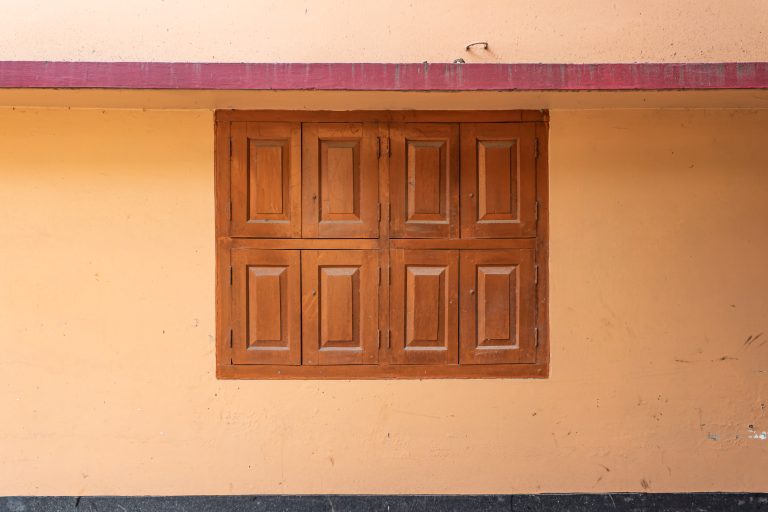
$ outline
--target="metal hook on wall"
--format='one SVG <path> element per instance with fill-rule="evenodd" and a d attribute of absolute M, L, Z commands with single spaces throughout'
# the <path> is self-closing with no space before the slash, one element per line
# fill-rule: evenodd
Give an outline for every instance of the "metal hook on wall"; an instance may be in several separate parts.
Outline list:
<path fill-rule="evenodd" d="M 468 44 L 465 48 L 466 51 L 469 51 L 471 47 L 475 46 L 482 45 L 482 49 L 487 50 L 489 46 L 488 42 L 482 41 L 478 41 L 480 42 L 475 42 Z"/>

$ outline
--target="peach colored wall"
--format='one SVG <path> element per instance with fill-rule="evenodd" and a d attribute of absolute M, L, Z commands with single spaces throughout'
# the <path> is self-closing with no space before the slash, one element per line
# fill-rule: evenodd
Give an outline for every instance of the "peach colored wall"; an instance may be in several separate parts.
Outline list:
<path fill-rule="evenodd" d="M 0 60 L 75 60 L 307 62 L 449 62 L 460 56 L 468 62 L 641 62 L 768 61 L 768 3 L 763 0 L 511 0 L 387 0 L 232 0 L 213 3 L 202 0 L 134 0 L 130 2 L 106 2 L 99 0 L 68 0 L 57 2 L 37 0 L 5 0 L 0 21 Z M 466 44 L 480 40 L 489 41 L 489 51 L 464 51 Z"/>
<path fill-rule="evenodd" d="M 551 272 L 552 368 L 549 380 L 340 381 L 217 381 L 214 376 L 214 273 L 212 113 L 208 111 L 0 110 L 0 453 L 0 494 L 409 493 L 768 490 L 768 441 L 758 438 L 768 427 L 768 225 L 768 110 L 627 110 L 553 111 L 551 125 Z"/>

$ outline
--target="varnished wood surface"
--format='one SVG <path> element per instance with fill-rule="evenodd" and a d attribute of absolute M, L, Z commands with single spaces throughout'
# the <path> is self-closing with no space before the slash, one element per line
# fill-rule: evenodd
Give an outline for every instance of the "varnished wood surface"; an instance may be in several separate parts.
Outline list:
<path fill-rule="evenodd" d="M 540 112 L 302 112 L 256 111 L 226 114 L 216 113 L 217 375 L 221 378 L 375 379 L 384 378 L 490 378 L 547 376 L 549 362 L 547 277 L 548 225 L 547 182 L 547 129 Z M 258 312 L 290 323 L 292 311 L 300 312 L 299 361 L 294 354 L 283 361 L 242 357 L 230 344 L 235 328 L 244 333 L 255 321 L 238 282 L 247 282 L 247 270 L 238 278 L 232 267 L 232 254 L 239 251 L 274 252 L 277 259 L 298 258 L 298 262 L 274 264 L 292 272 L 253 265 L 250 286 L 274 289 L 281 305 L 250 300 Z M 235 210 L 284 217 L 280 233 L 239 231 L 231 219 Z M 477 334 L 516 337 L 520 344 L 493 355 L 493 350 L 477 353 Z M 507 255 L 488 264 L 505 269 L 480 275 L 490 292 L 485 304 L 477 304 L 478 262 L 490 254 Z M 292 310 L 283 306 L 282 295 L 291 296 L 281 279 L 289 275 L 300 275 L 299 302 Z M 260 337 L 287 339 L 276 324 L 262 323 L 245 337 L 258 343 Z M 486 187 L 485 205 L 471 217 L 466 211 L 466 190 L 478 197 L 481 178 Z M 264 171 L 254 183 L 254 173 L 237 170 L 238 159 Z M 238 137 L 236 126 L 243 125 L 245 153 L 228 145 Z M 490 141 L 490 152 L 481 168 L 476 148 Z M 504 295 L 514 276 L 521 295 Z M 492 221 L 481 227 L 476 214 L 481 211 Z M 464 164 L 468 148 L 476 152 L 471 166 Z M 408 204 L 408 193 L 421 194 Z M 530 254 L 521 261 L 509 255 Z M 264 220 L 246 218 L 248 225 Z M 298 186 L 285 186 L 293 178 Z M 504 219 L 518 213 L 521 219 Z"/>
<path fill-rule="evenodd" d="M 394 248 L 411 249 L 508 249 L 535 248 L 537 240 L 534 238 L 515 238 L 511 239 L 390 239 L 390 247 Z"/>
<path fill-rule="evenodd" d="M 468 111 L 435 110 L 423 111 L 418 110 L 368 111 L 305 111 L 283 110 L 216 110 L 216 119 L 223 122 L 244 121 L 301 122 L 383 122 L 387 123 L 420 122 L 491 122 L 540 122 L 548 119 L 547 111 L 531 110 L 502 110 Z"/>
<path fill-rule="evenodd" d="M 302 204 L 303 214 L 302 233 L 305 238 L 319 237 L 326 238 L 377 238 L 379 218 L 378 184 L 377 123 L 303 123 L 302 128 Z"/>
<path fill-rule="evenodd" d="M 396 238 L 408 237 L 423 238 L 458 238 L 459 220 L 459 123 L 396 123 L 390 125 L 390 197 L 391 207 L 390 236 Z"/>
<path fill-rule="evenodd" d="M 234 364 L 301 364 L 301 332 L 300 251 L 280 251 L 245 249 L 234 249 L 232 253 L 232 360 Z"/>
<path fill-rule="evenodd" d="M 393 364 L 458 364 L 459 253 L 455 250 L 407 250 L 397 249 L 391 251 L 392 281 L 390 286 L 391 316 L 391 360 Z"/>
<path fill-rule="evenodd" d="M 375 364 L 378 360 L 378 267 L 377 251 L 346 250 L 342 251 L 311 251 L 302 251 L 302 365 Z"/>
<path fill-rule="evenodd" d="M 533 123 L 514 124 L 510 123 L 462 123 L 461 128 L 461 238 L 505 238 L 532 237 L 536 235 L 536 148 L 535 127 Z"/>
<path fill-rule="evenodd" d="M 536 301 L 534 251 L 525 249 L 513 250 L 474 250 L 461 252 L 460 267 L 461 278 L 460 285 L 460 364 L 532 363 L 536 361 L 535 321 Z"/>
<path fill-rule="evenodd" d="M 301 237 L 301 123 L 256 123 L 235 122 L 231 127 L 231 215 L 231 235 L 236 236 L 263 237 Z"/>
<path fill-rule="evenodd" d="M 497 378 L 545 378 L 549 376 L 548 364 L 501 364 L 497 365 L 356 365 L 323 366 L 225 365 L 217 366 L 217 377 L 221 379 L 287 379 L 310 380 L 393 379 L 449 379 L 461 378 L 474 379 Z"/>

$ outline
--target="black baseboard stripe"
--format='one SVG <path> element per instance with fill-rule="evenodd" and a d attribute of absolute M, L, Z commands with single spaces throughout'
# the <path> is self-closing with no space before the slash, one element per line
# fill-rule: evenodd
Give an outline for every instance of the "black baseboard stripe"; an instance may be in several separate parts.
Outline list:
<path fill-rule="evenodd" d="M 0 497 L 0 512 L 93 512 L 102 511 L 139 512 L 433 512 L 531 512 L 535 511 L 570 512 L 616 511 L 621 512 L 686 512 L 735 511 L 739 512 L 768 511 L 768 493 L 613 493 L 608 494 L 448 495 L 299 495 L 205 496 L 182 496 L 122 497 L 118 496 L 64 497 L 38 497 L 28 496 Z"/>

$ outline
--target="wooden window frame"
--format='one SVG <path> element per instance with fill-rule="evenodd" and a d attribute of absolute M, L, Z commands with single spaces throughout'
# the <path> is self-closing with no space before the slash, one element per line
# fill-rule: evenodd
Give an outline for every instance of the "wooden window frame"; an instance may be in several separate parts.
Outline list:
<path fill-rule="evenodd" d="M 218 379 L 388 379 L 462 378 L 548 378 L 550 361 L 548 294 L 548 113 L 544 111 L 336 111 L 220 110 L 215 112 L 215 222 L 216 244 L 216 374 Z M 471 251 L 469 250 L 529 249 L 535 252 L 536 280 L 535 286 L 536 336 L 535 363 L 477 364 L 393 364 L 388 329 L 380 329 L 378 362 L 374 364 L 306 365 L 232 364 L 232 270 L 231 249 L 340 250 L 378 250 L 382 284 L 379 288 L 378 307 L 379 326 L 388 326 L 390 321 L 390 249 Z M 231 125 L 236 122 L 315 123 L 377 123 L 379 148 L 378 177 L 379 209 L 378 238 L 250 238 L 230 232 L 232 211 L 230 174 L 231 150 Z M 397 123 L 533 123 L 535 127 L 536 158 L 535 162 L 537 219 L 535 237 L 504 238 L 390 238 L 389 163 L 389 125 Z"/>

